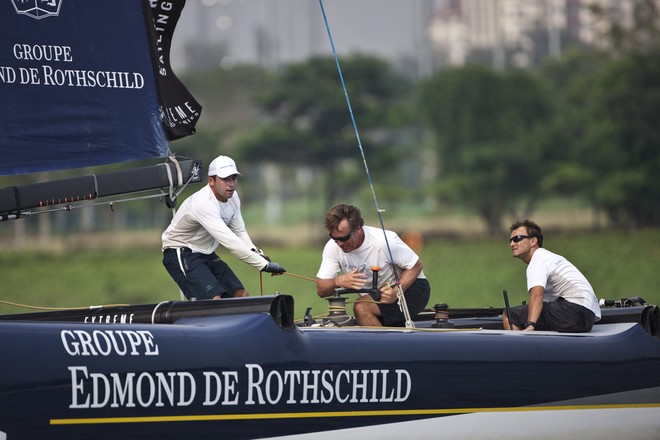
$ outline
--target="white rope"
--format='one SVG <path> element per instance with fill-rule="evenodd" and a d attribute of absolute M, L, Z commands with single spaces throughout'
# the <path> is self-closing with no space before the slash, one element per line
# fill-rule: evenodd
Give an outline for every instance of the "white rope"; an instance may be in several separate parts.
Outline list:
<path fill-rule="evenodd" d="M 152 312 L 151 321 L 152 324 L 155 324 L 155 318 L 156 312 L 159 307 L 164 304 L 169 303 L 169 301 L 163 301 L 156 305 Z"/>
<path fill-rule="evenodd" d="M 185 277 L 186 273 L 184 267 L 183 261 L 183 257 L 181 253 L 181 248 L 176 248 L 177 260 L 179 264 L 179 266 L 181 270 Z M 186 300 L 186 298 L 181 288 L 180 290 L 179 288 L 180 298 L 181 302 Z"/>

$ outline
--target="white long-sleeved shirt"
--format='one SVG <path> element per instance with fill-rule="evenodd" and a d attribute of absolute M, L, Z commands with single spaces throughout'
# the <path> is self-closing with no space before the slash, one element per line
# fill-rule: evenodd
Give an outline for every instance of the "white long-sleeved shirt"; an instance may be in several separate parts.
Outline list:
<path fill-rule="evenodd" d="M 258 269 L 263 269 L 268 263 L 264 258 L 252 250 L 256 247 L 251 240 L 245 226 L 240 209 L 240 199 L 237 192 L 226 202 L 222 202 L 217 199 L 208 184 L 183 202 L 177 211 L 168 227 L 162 234 L 162 249 L 173 248 L 188 248 L 195 252 L 206 254 L 212 254 L 220 244 L 237 258 Z"/>

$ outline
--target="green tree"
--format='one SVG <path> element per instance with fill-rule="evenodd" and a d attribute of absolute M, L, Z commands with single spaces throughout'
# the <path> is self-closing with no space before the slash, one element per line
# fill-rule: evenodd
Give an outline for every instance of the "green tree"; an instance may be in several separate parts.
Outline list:
<path fill-rule="evenodd" d="M 441 163 L 441 176 L 434 189 L 440 198 L 448 202 L 461 203 L 474 210 L 484 219 L 491 234 L 500 234 L 502 218 L 508 212 L 515 214 L 521 203 L 530 210 L 539 193 L 539 178 L 545 173 L 542 160 L 544 152 L 535 133 L 548 116 L 550 111 L 544 83 L 528 71 L 516 70 L 499 73 L 479 65 L 444 70 L 420 85 L 419 109 L 423 120 L 434 134 Z"/>
<path fill-rule="evenodd" d="M 590 201 L 595 208 L 604 211 L 615 226 L 630 228 L 660 225 L 660 209 L 657 204 L 660 194 L 660 184 L 656 177 L 660 169 L 660 136 L 657 131 L 657 116 L 660 111 L 660 33 L 658 9 L 655 2 L 643 0 L 633 3 L 632 26 L 622 26 L 607 10 L 594 6 L 592 9 L 604 32 L 599 40 L 603 48 L 599 51 L 569 51 L 561 60 L 544 66 L 544 74 L 554 86 L 552 95 L 558 108 L 545 141 L 553 142 L 565 150 L 552 157 L 550 169 L 542 184 L 544 189 L 565 194 L 578 194 Z"/>
<path fill-rule="evenodd" d="M 240 65 L 230 70 L 225 70 L 215 67 L 211 69 L 191 71 L 181 76 L 181 80 L 202 106 L 202 113 L 197 125 L 195 135 L 180 139 L 172 143 L 171 148 L 176 154 L 202 159 L 206 165 L 219 154 L 233 154 L 231 139 L 251 128 L 260 116 L 260 111 L 255 102 L 258 95 L 268 88 L 272 77 L 265 70 L 256 66 Z"/>
<path fill-rule="evenodd" d="M 597 183 L 597 177 L 587 162 L 583 160 L 584 141 L 589 124 L 591 109 L 594 105 L 592 98 L 594 84 L 593 77 L 611 61 L 602 52 L 575 47 L 567 50 L 561 58 L 548 60 L 542 67 L 540 73 L 546 80 L 550 87 L 549 96 L 553 107 L 552 117 L 537 131 L 537 138 L 545 154 L 543 158 L 546 171 L 539 181 L 541 193 L 547 196 L 557 195 L 583 199 L 594 205 L 591 195 L 591 190 Z"/>
<path fill-rule="evenodd" d="M 604 210 L 615 225 L 622 227 L 634 227 L 656 226 L 660 224 L 660 179 L 660 133 L 657 128 L 660 111 L 660 52 L 655 54 L 627 56 L 614 62 L 594 78 L 594 92 L 588 128 L 581 154 L 582 161 L 587 164 L 597 178 L 597 184 L 592 189 L 591 196 L 596 205 Z"/>
<path fill-rule="evenodd" d="M 354 187 L 362 185 L 358 179 L 363 179 L 356 166 L 360 161 L 360 154 L 354 129 L 334 58 L 317 57 L 301 63 L 289 65 L 275 77 L 270 87 L 259 102 L 268 120 L 259 126 L 255 127 L 237 141 L 236 148 L 243 157 L 249 157 L 251 161 L 267 161 L 288 165 L 292 164 L 305 165 L 331 177 L 332 184 L 326 184 L 326 198 L 330 201 L 354 192 Z M 357 124 L 363 148 L 369 157 L 369 166 L 379 170 L 391 163 L 394 153 L 391 137 L 385 127 L 400 123 L 402 116 L 401 96 L 407 85 L 406 81 L 395 73 L 384 60 L 366 56 L 354 56 L 340 61 L 351 105 L 352 112 Z"/>

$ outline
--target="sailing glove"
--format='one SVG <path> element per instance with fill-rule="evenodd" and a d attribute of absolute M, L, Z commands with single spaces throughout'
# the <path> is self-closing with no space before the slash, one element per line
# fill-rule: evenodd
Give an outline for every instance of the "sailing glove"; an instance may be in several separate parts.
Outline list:
<path fill-rule="evenodd" d="M 267 265 L 262 269 L 262 271 L 274 274 L 282 274 L 286 272 L 286 270 L 277 263 L 270 261 L 269 261 Z"/>

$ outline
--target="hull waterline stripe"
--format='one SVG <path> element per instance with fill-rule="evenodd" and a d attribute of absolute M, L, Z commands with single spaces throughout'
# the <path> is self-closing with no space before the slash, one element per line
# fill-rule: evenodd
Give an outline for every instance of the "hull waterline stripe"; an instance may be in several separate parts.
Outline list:
<path fill-rule="evenodd" d="M 614 404 L 592 405 L 516 407 L 506 408 L 461 408 L 439 409 L 355 411 L 317 412 L 276 413 L 258 414 L 227 414 L 164 416 L 127 417 L 50 419 L 50 425 L 75 425 L 98 424 L 135 423 L 197 422 L 202 421 L 281 419 L 314 418 L 343 417 L 387 416 L 451 415 L 475 413 L 541 411 L 560 411 L 577 410 L 610 409 L 660 408 L 660 403 L 652 403 L 650 404 Z"/>

